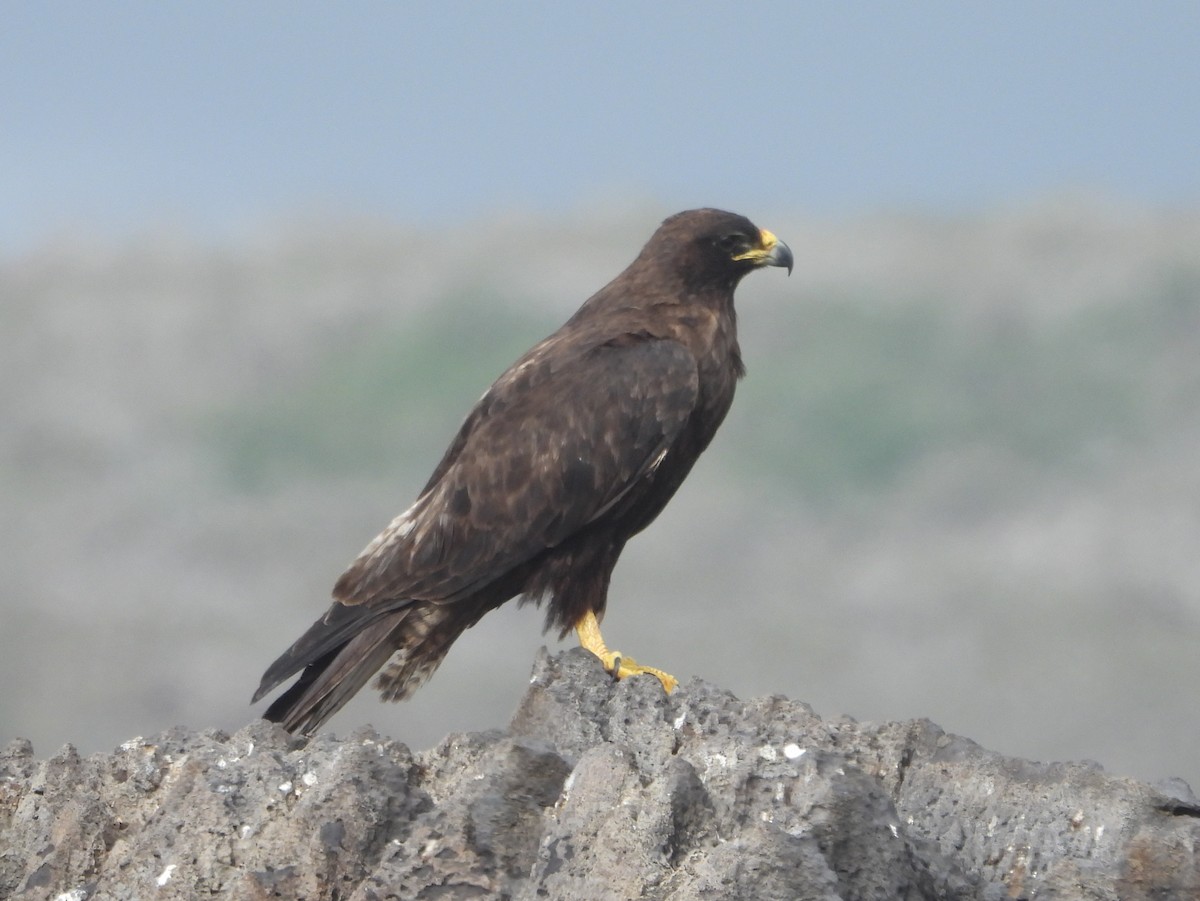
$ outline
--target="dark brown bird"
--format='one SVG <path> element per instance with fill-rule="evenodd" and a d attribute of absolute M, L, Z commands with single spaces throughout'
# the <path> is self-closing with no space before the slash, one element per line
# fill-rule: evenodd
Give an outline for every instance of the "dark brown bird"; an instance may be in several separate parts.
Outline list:
<path fill-rule="evenodd" d="M 740 215 L 704 208 L 668 217 L 628 268 L 583 304 L 564 326 L 527 352 L 496 381 L 471 411 L 416 501 L 369 544 L 335 584 L 332 607 L 265 672 L 254 702 L 302 669 L 301 677 L 270 705 L 264 716 L 293 732 L 311 734 L 383 667 L 376 685 L 386 700 L 406 699 L 433 673 L 457 637 L 485 614 L 514 597 L 546 606 L 546 629 L 556 628 L 563 638 L 572 628 L 615 678 L 649 672 L 672 691 L 676 679 L 607 649 L 599 631 L 611 574 L 626 542 L 658 516 L 711 440 L 732 403 L 736 382 L 744 373 L 736 332 L 734 290 L 744 275 L 762 266 L 793 267 L 790 248 Z"/>

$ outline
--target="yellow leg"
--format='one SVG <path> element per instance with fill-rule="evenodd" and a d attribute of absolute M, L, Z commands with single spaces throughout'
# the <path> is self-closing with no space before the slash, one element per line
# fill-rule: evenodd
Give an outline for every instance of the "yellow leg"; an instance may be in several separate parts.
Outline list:
<path fill-rule="evenodd" d="M 589 611 L 578 622 L 575 627 L 582 647 L 596 655 L 601 661 L 605 669 L 618 680 L 632 675 L 647 674 L 655 676 L 662 684 L 668 694 L 677 687 L 678 681 L 672 676 L 660 670 L 650 667 L 638 665 L 632 658 L 624 657 L 620 652 L 608 650 L 601 634 L 599 624 L 593 612 Z"/>

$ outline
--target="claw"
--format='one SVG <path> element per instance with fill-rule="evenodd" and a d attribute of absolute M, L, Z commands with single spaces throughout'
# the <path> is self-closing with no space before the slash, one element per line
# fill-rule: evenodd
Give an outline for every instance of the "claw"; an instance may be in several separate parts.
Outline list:
<path fill-rule="evenodd" d="M 603 641 L 595 615 L 590 611 L 575 624 L 581 646 L 593 653 L 600 659 L 605 670 L 612 675 L 614 682 L 633 675 L 647 674 L 652 675 L 658 679 L 667 693 L 672 692 L 678 685 L 678 680 L 662 670 L 637 664 L 633 658 L 625 657 L 618 651 L 610 651 Z"/>

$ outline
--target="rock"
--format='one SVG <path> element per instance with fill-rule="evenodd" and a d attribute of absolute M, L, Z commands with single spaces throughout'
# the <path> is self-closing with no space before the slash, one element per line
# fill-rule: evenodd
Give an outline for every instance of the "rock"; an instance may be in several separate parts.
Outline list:
<path fill-rule="evenodd" d="M 261 721 L 230 735 L 177 729 L 84 759 L 69 746 L 40 762 L 27 741 L 12 742 L 0 756 L 0 897 L 78 901 L 101 898 L 384 899 L 796 899 L 1184 899 L 1200 897 L 1200 803 L 1178 779 L 1159 788 L 1108 775 L 1092 763 L 1044 764 L 1002 757 L 924 721 L 878 725 L 817 717 L 808 706 L 778 696 L 745 701 L 696 679 L 668 698 L 652 677 L 612 683 L 586 651 L 539 658 L 531 684 L 507 731 L 454 735 L 419 755 L 367 728 L 342 739 L 322 734 L 306 744 Z"/>

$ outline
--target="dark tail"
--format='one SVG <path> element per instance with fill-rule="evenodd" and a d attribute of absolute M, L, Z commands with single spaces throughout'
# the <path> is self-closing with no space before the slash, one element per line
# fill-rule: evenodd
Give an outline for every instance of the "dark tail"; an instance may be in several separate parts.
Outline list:
<path fill-rule="evenodd" d="M 435 670 L 458 635 L 475 620 L 457 621 L 454 606 L 409 603 L 381 611 L 337 603 L 268 668 L 251 702 L 256 702 L 295 673 L 303 671 L 298 680 L 270 705 L 263 715 L 267 720 L 279 723 L 290 732 L 310 735 L 349 701 L 394 654 L 396 659 L 386 667 L 377 684 L 385 700 L 400 701 L 417 689 Z"/>

